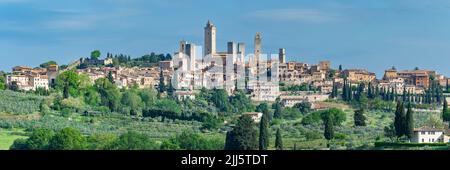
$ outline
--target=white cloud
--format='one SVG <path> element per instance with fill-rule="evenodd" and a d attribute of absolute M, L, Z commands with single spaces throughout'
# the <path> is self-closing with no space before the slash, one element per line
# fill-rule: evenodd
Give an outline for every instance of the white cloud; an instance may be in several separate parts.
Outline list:
<path fill-rule="evenodd" d="M 333 21 L 337 20 L 337 15 L 330 14 L 320 10 L 314 9 L 273 9 L 271 10 L 261 10 L 255 11 L 249 14 L 248 16 L 252 18 L 265 20 L 282 21 L 307 22 L 316 23 L 321 23 L 326 22 Z"/>

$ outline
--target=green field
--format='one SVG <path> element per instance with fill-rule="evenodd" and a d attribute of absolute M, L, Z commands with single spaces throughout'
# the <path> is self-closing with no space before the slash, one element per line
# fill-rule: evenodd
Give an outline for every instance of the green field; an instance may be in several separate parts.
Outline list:
<path fill-rule="evenodd" d="M 0 129 L 0 150 L 8 150 L 12 144 L 13 144 L 14 140 L 21 138 L 27 138 L 26 136 L 22 135 L 24 133 L 23 130 L 15 130 L 17 129 L 12 130 L 4 129 Z"/>

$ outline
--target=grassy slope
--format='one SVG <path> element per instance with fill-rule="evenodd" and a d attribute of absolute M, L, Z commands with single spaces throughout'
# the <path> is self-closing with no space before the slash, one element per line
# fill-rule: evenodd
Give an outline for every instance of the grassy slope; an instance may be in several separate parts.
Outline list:
<path fill-rule="evenodd" d="M 23 133 L 23 130 L 12 130 L 0 129 L 0 150 L 8 150 L 12 144 L 13 144 L 14 140 L 21 138 L 26 138 L 28 137 L 20 135 L 18 134 Z"/>

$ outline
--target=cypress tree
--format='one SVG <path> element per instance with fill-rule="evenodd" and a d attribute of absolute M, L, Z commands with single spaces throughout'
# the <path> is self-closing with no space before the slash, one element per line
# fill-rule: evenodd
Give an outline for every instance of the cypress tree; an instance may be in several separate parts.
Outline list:
<path fill-rule="evenodd" d="M 337 98 L 338 96 L 338 86 L 336 83 L 334 86 L 334 97 Z"/>
<path fill-rule="evenodd" d="M 164 92 L 166 89 L 165 85 L 164 78 L 163 70 L 161 68 L 160 71 L 159 78 L 158 93 L 159 98 L 161 94 L 164 93 Z"/>
<path fill-rule="evenodd" d="M 110 82 L 113 83 L 114 83 L 114 79 L 111 71 L 109 71 L 108 76 L 109 77 L 107 77 Z"/>
<path fill-rule="evenodd" d="M 245 116 L 241 116 L 233 130 L 228 133 L 226 139 L 225 150 L 254 150 L 258 149 L 257 132 L 257 131 L 254 126 L 254 123 L 251 117 L 247 115 L 243 115 Z"/>
<path fill-rule="evenodd" d="M 335 82 L 333 82 L 332 89 L 330 97 L 332 99 L 336 98 L 335 97 L 335 90 L 336 86 L 335 88 Z"/>
<path fill-rule="evenodd" d="M 393 92 L 392 98 L 393 96 L 392 101 L 394 101 L 398 100 L 398 94 L 396 89 L 394 88 L 393 87 L 392 94 Z"/>
<path fill-rule="evenodd" d="M 173 86 L 172 85 L 171 81 L 169 81 L 169 87 L 167 89 L 167 95 L 172 98 L 176 97 L 175 96 L 174 94 L 175 90 Z"/>
<path fill-rule="evenodd" d="M 354 114 L 354 122 L 355 126 L 366 126 L 366 121 L 365 123 L 366 117 L 364 115 L 364 110 L 362 109 L 358 110 L 356 110 Z"/>
<path fill-rule="evenodd" d="M 347 90 L 347 81 L 345 78 L 344 81 L 342 93 L 342 97 L 344 101 L 347 101 L 348 97 L 347 96 L 348 93 L 347 92 L 348 88 Z"/>
<path fill-rule="evenodd" d="M 268 114 L 266 113 L 264 113 L 261 120 L 260 124 L 259 137 L 259 150 L 267 150 L 267 149 L 269 146 L 269 135 L 268 128 L 269 124 L 268 119 Z"/>
<path fill-rule="evenodd" d="M 407 98 L 407 95 L 406 86 L 404 86 L 402 97 L 402 101 L 405 102 L 406 102 Z"/>
<path fill-rule="evenodd" d="M 353 99 L 353 94 L 354 96 L 353 91 L 351 84 L 349 84 L 348 87 L 348 101 L 352 101 Z"/>
<path fill-rule="evenodd" d="M 408 105 L 408 109 L 406 115 L 406 119 L 405 123 L 406 121 L 405 132 L 406 134 L 405 135 L 410 139 L 412 139 L 414 135 L 414 125 L 415 127 L 414 123 L 413 112 L 412 107 L 410 102 Z"/>
<path fill-rule="evenodd" d="M 446 90 L 445 88 L 446 92 L 449 92 L 450 90 L 449 83 L 449 79 L 447 79 L 446 82 Z"/>
<path fill-rule="evenodd" d="M 409 89 L 407 96 L 407 100 L 409 103 L 413 102 L 412 95 L 411 89 L 410 91 Z"/>
<path fill-rule="evenodd" d="M 448 103 L 446 99 L 444 97 L 444 102 L 443 106 L 442 117 L 444 121 L 450 121 L 449 118 L 450 120 L 450 114 L 448 110 Z"/>
<path fill-rule="evenodd" d="M 282 108 L 280 103 L 278 102 L 276 102 L 274 108 L 275 112 L 274 110 L 274 118 L 279 119 L 282 117 Z"/>
<path fill-rule="evenodd" d="M 375 89 L 375 97 L 373 98 L 380 96 L 380 87 L 377 86 Z"/>
<path fill-rule="evenodd" d="M 395 130 L 397 137 L 400 137 L 404 135 L 405 134 L 404 127 L 404 117 L 405 119 L 404 108 L 403 103 L 401 101 L 397 101 L 397 108 L 395 112 L 395 116 L 394 123 Z"/>
<path fill-rule="evenodd" d="M 328 113 L 326 117 L 324 117 L 324 123 L 325 127 L 324 132 L 324 136 L 328 141 L 334 138 L 334 133 L 333 120 L 333 118 L 334 120 L 333 115 L 332 115 Z"/>
<path fill-rule="evenodd" d="M 278 129 L 276 133 L 275 148 L 278 150 L 283 150 L 283 146 L 282 137 L 280 129 Z"/>

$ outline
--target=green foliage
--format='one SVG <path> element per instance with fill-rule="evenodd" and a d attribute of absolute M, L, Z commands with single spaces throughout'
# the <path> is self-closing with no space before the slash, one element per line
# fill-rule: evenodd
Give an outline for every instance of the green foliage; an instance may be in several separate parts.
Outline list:
<path fill-rule="evenodd" d="M 325 139 L 330 140 L 334 138 L 334 115 L 330 112 L 323 112 L 326 114 L 323 114 L 322 119 L 323 119 L 325 128 L 324 129 L 324 135 Z"/>
<path fill-rule="evenodd" d="M 98 60 L 100 58 L 101 54 L 102 53 L 98 50 L 95 50 L 91 52 L 90 58 L 96 60 Z"/>
<path fill-rule="evenodd" d="M 207 114 L 209 115 L 205 116 L 204 120 L 202 122 L 202 128 L 205 129 L 214 130 L 212 129 L 217 129 L 222 125 L 222 121 L 218 117 Z"/>
<path fill-rule="evenodd" d="M 26 144 L 26 148 L 29 150 L 44 150 L 49 148 L 49 143 L 55 134 L 54 131 L 47 129 L 41 128 L 37 128 L 39 129 L 34 129 L 32 134 L 31 135 L 27 140 L 25 144 Z"/>
<path fill-rule="evenodd" d="M 53 61 L 50 61 L 40 64 L 40 67 L 43 68 L 49 68 L 50 65 L 57 65 L 57 62 Z"/>
<path fill-rule="evenodd" d="M 259 133 L 259 150 L 267 150 L 269 146 L 269 133 L 268 129 L 269 123 L 269 116 L 267 112 L 267 110 L 265 114 L 264 112 L 260 122 Z"/>
<path fill-rule="evenodd" d="M 0 90 L 5 90 L 7 88 L 6 79 L 4 75 L 2 74 L 0 74 Z"/>
<path fill-rule="evenodd" d="M 228 98 L 228 93 L 223 89 L 213 89 L 211 97 L 211 101 L 220 111 L 224 112 L 228 112 L 230 109 L 230 104 Z"/>
<path fill-rule="evenodd" d="M 320 123 L 321 119 L 321 116 L 322 112 L 314 112 L 312 113 L 311 113 L 307 115 L 303 118 L 301 123 L 304 125 L 311 125 Z"/>
<path fill-rule="evenodd" d="M 131 90 L 127 90 L 127 91 L 123 93 L 121 100 L 121 104 L 126 107 L 130 108 L 130 112 L 125 114 L 134 115 L 138 115 L 138 111 L 142 110 L 140 108 L 142 104 L 142 101 L 139 95 L 135 92 Z"/>
<path fill-rule="evenodd" d="M 246 96 L 245 92 L 241 91 L 243 90 L 239 90 L 234 94 L 235 95 L 230 97 L 231 99 L 230 103 L 232 106 L 231 110 L 235 113 L 239 113 L 250 112 L 255 110 L 255 106 L 249 97 Z"/>
<path fill-rule="evenodd" d="M 306 114 L 310 112 L 311 110 L 312 104 L 308 102 L 300 102 L 302 103 L 298 103 L 294 105 L 294 108 L 300 109 L 299 110 L 302 114 Z"/>
<path fill-rule="evenodd" d="M 8 90 L 0 90 L 0 112 L 19 114 L 30 114 L 41 111 L 40 110 L 40 106 L 45 97 L 39 96 L 32 94 L 28 94 L 16 92 Z"/>
<path fill-rule="evenodd" d="M 107 150 L 111 148 L 113 144 L 117 141 L 118 137 L 117 135 L 106 133 L 97 133 L 92 135 L 87 138 L 88 145 L 88 149 L 91 150 Z"/>
<path fill-rule="evenodd" d="M 78 74 L 74 71 L 72 70 L 68 70 L 70 71 L 66 71 L 58 75 L 56 79 L 56 88 L 61 91 L 63 92 L 63 96 L 65 99 L 68 98 L 70 97 L 68 96 L 77 97 L 79 93 L 79 91 L 80 79 Z"/>
<path fill-rule="evenodd" d="M 122 134 L 130 130 L 145 134 L 152 138 L 168 138 L 181 133 L 186 130 L 199 131 L 203 123 L 196 121 L 176 120 L 174 121 L 164 120 L 160 117 L 150 118 L 146 118 L 137 120 L 129 116 L 116 113 L 112 113 L 104 116 L 96 116 L 94 122 L 91 121 L 93 117 L 80 116 L 79 114 L 74 114 L 68 118 L 51 114 L 44 115 L 39 119 L 34 120 L 20 119 L 9 120 L 5 119 L 0 119 L 0 128 L 21 128 L 25 129 L 44 128 L 50 129 L 56 131 L 58 131 L 67 127 L 71 127 L 79 130 L 84 134 L 94 134 L 98 133 L 117 134 Z"/>
<path fill-rule="evenodd" d="M 131 56 L 123 54 L 118 54 L 113 56 L 113 54 L 109 54 L 108 56 L 112 58 L 113 58 L 113 65 L 116 66 L 134 67 L 137 66 L 145 66 L 150 67 L 148 66 L 153 66 L 159 62 L 160 61 L 167 61 L 172 59 L 172 56 L 169 54 L 163 55 L 165 54 L 155 54 L 153 51 L 151 54 L 147 54 L 143 56 L 136 58 L 131 58 Z"/>
<path fill-rule="evenodd" d="M 101 97 L 100 95 L 94 87 L 91 87 L 87 89 L 86 90 L 84 93 L 84 102 L 89 105 L 92 106 L 98 106 L 101 102 Z"/>
<path fill-rule="evenodd" d="M 280 91 L 295 91 L 293 92 L 298 91 L 318 91 L 320 90 L 316 88 L 309 84 L 305 83 L 300 85 L 295 85 L 285 86 L 280 88 Z"/>
<path fill-rule="evenodd" d="M 299 118 L 303 115 L 302 114 L 297 108 L 285 107 L 286 108 L 282 108 L 282 112 L 281 116 L 283 119 L 287 119 L 294 120 Z M 275 117 L 275 114 L 274 115 Z"/>
<path fill-rule="evenodd" d="M 108 80 L 104 78 L 100 78 L 95 81 L 95 87 L 100 95 L 101 99 L 101 105 L 109 107 L 111 111 L 117 111 L 120 105 L 120 92 L 114 84 L 113 84 Z"/>
<path fill-rule="evenodd" d="M 135 132 L 127 132 L 119 137 L 111 146 L 110 149 L 117 150 L 152 150 L 157 149 L 160 147 L 146 135 Z"/>
<path fill-rule="evenodd" d="M 161 146 L 161 149 L 166 150 L 180 150 L 178 149 L 187 150 L 222 150 L 224 147 L 224 140 L 220 138 L 214 137 L 207 137 L 203 135 L 189 131 L 186 131 L 181 134 L 177 136 L 163 142 Z"/>
<path fill-rule="evenodd" d="M 279 128 L 276 133 L 275 146 L 276 150 L 283 150 L 283 145 L 281 131 Z"/>
<path fill-rule="evenodd" d="M 444 101 L 442 115 L 443 120 L 448 122 L 449 120 L 450 122 L 450 111 L 448 109 L 448 103 L 446 99 L 444 99 Z"/>
<path fill-rule="evenodd" d="M 151 107 L 155 102 L 157 98 L 156 99 L 157 95 L 157 94 L 155 90 L 151 88 L 146 88 L 139 91 L 139 96 L 140 96 L 143 103 L 145 107 Z"/>
<path fill-rule="evenodd" d="M 12 81 L 11 84 L 10 86 L 9 84 L 9 89 L 13 91 L 19 91 L 19 86 L 16 81 Z"/>
<path fill-rule="evenodd" d="M 384 127 L 384 136 L 389 138 L 393 138 L 396 137 L 396 132 L 394 124 L 390 124 L 389 126 Z"/>
<path fill-rule="evenodd" d="M 364 115 L 364 110 L 362 109 L 358 110 L 356 110 L 354 114 L 354 122 L 355 126 L 366 126 L 366 117 Z"/>
<path fill-rule="evenodd" d="M 270 114 L 269 113 L 269 108 L 268 103 L 264 103 L 266 102 L 262 103 L 256 107 L 256 112 L 260 112 L 266 115 Z"/>
<path fill-rule="evenodd" d="M 228 132 L 226 137 L 225 150 L 258 150 L 257 131 L 255 128 L 253 121 L 250 116 L 246 115 L 244 115 L 239 118 L 237 125 L 233 128 L 233 130 Z"/>
<path fill-rule="evenodd" d="M 274 118 L 278 119 L 281 118 L 282 118 L 283 112 L 283 110 L 281 104 L 278 102 L 277 102 L 273 105 L 274 111 Z"/>
<path fill-rule="evenodd" d="M 332 122 L 334 124 L 332 125 L 339 126 L 345 121 L 346 121 L 346 113 L 344 112 L 340 109 L 334 108 L 332 108 L 322 112 L 321 115 L 322 120 L 328 120 L 328 117 L 329 119 L 331 114 Z"/>
<path fill-rule="evenodd" d="M 405 131 L 405 135 L 410 139 L 412 139 L 414 135 L 414 126 L 415 128 L 414 121 L 414 117 L 413 115 L 414 113 L 410 102 L 408 105 L 408 107 L 405 120 L 405 128 L 404 126 Z"/>
<path fill-rule="evenodd" d="M 159 79 L 158 92 L 158 96 L 160 96 L 166 89 L 166 87 L 164 77 L 163 71 L 164 70 L 160 69 Z"/>
<path fill-rule="evenodd" d="M 436 147 L 437 146 L 447 146 L 447 144 L 445 143 L 412 143 L 394 142 L 375 142 L 375 144 L 374 144 L 376 148 L 387 148 L 394 147 L 392 148 L 407 147 L 419 147 L 432 146 Z"/>
<path fill-rule="evenodd" d="M 180 106 L 176 101 L 168 99 L 161 99 L 157 101 L 154 106 L 156 108 L 159 110 L 168 111 L 168 112 L 172 112 L 177 115 L 180 115 L 182 111 Z"/>
<path fill-rule="evenodd" d="M 55 134 L 51 139 L 49 143 L 49 149 L 54 150 L 81 150 L 86 149 L 87 145 L 86 138 L 79 132 L 81 131 L 71 128 L 64 128 Z"/>
<path fill-rule="evenodd" d="M 394 126 L 395 128 L 396 135 L 397 137 L 401 137 L 405 135 L 406 135 L 406 128 L 405 130 L 406 124 L 406 116 L 403 102 L 398 101 L 397 104 L 397 108 L 395 112 Z"/>
<path fill-rule="evenodd" d="M 27 142 L 27 140 L 22 138 L 21 138 L 14 140 L 14 141 L 11 147 L 10 146 L 10 150 L 28 150 L 26 142 Z"/>

